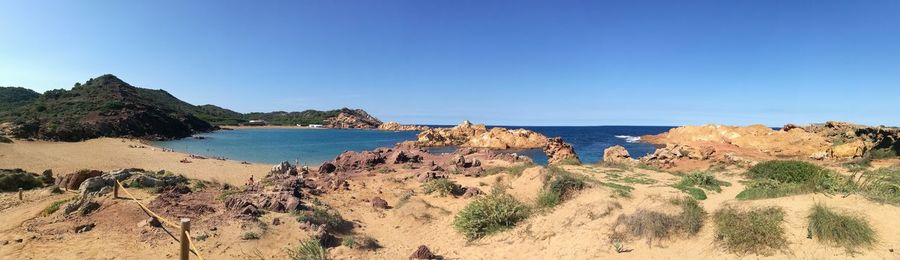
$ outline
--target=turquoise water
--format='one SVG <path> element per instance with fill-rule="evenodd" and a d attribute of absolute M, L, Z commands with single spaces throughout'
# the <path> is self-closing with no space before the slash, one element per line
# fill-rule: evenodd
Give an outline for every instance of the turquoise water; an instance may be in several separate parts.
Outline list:
<path fill-rule="evenodd" d="M 205 139 L 188 138 L 154 143 L 159 146 L 188 153 L 209 156 L 220 156 L 234 160 L 273 164 L 283 161 L 293 162 L 297 160 L 306 164 L 315 165 L 327 160 L 331 160 L 341 153 L 348 150 L 359 151 L 369 150 L 380 147 L 391 147 L 399 142 L 415 139 L 417 132 L 406 131 L 398 132 L 350 129 L 296 129 L 252 128 L 222 131 L 201 134 Z"/>
<path fill-rule="evenodd" d="M 397 132 L 350 129 L 298 129 L 250 128 L 201 134 L 205 139 L 188 138 L 179 140 L 156 142 L 155 145 L 193 154 L 209 156 L 219 156 L 234 160 L 272 164 L 284 161 L 299 161 L 306 164 L 316 165 L 324 161 L 331 160 L 344 151 L 359 151 L 370 150 L 380 147 L 390 147 L 399 142 L 415 139 L 418 132 L 407 131 Z M 541 133 L 549 137 L 559 136 L 572 145 L 582 160 L 588 164 L 602 160 L 602 153 L 605 148 L 615 145 L 623 145 L 635 158 L 651 153 L 656 149 L 653 145 L 637 142 L 632 138 L 643 135 L 661 133 L 673 128 L 658 126 L 592 126 L 590 127 L 521 127 Z M 540 149 L 513 151 L 533 158 L 536 163 L 545 164 L 547 159 Z M 455 148 L 434 148 L 431 152 L 452 152 Z"/>

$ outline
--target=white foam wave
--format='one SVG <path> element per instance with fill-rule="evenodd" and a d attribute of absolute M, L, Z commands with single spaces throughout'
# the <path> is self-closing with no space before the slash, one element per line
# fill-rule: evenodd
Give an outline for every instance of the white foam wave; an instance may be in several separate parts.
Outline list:
<path fill-rule="evenodd" d="M 636 143 L 640 141 L 641 139 L 640 137 L 624 135 L 616 135 L 615 137 L 622 139 L 623 139 L 628 143 Z"/>

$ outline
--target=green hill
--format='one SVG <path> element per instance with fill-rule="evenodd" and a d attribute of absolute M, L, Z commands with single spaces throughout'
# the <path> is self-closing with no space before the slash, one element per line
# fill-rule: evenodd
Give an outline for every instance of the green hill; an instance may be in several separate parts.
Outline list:
<path fill-rule="evenodd" d="M 13 121 L 17 126 L 10 132 L 13 136 L 21 138 L 34 138 L 65 141 L 74 141 L 106 136 L 131 137 L 153 139 L 162 139 L 186 137 L 196 132 L 211 131 L 216 127 L 194 116 L 191 110 L 193 106 L 176 98 L 163 90 L 153 90 L 134 87 L 112 75 L 104 75 L 95 79 L 91 79 L 83 84 L 78 83 L 70 90 L 49 90 L 26 105 L 17 108 L 2 119 L 6 121 Z"/>
<path fill-rule="evenodd" d="M 40 94 L 25 88 L 4 87 L 0 89 L 0 122 L 12 123 L 13 127 L 6 127 L 5 133 L 14 137 L 66 141 L 75 141 L 100 137 L 130 137 L 148 139 L 166 139 L 186 137 L 198 132 L 205 132 L 217 129 L 216 125 L 233 125 L 245 123 L 251 120 L 264 120 L 270 124 L 282 125 L 311 124 L 321 124 L 332 127 L 374 128 L 382 123 L 364 111 L 345 108 L 327 111 L 308 110 L 300 112 L 278 112 L 244 114 L 213 105 L 194 106 L 175 97 L 166 91 L 135 87 L 112 75 L 104 75 L 81 84 L 77 82 L 71 90 L 56 89 Z"/>

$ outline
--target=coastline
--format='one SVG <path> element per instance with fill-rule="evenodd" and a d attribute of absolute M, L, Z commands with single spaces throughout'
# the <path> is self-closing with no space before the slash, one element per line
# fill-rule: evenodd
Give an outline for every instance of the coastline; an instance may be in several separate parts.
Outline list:
<path fill-rule="evenodd" d="M 233 160 L 227 160 L 191 158 L 190 154 L 168 150 L 150 144 L 139 140 L 116 138 L 100 138 L 79 142 L 24 141 L 20 140 L 10 144 L 0 144 L 0 168 L 19 168 L 32 172 L 41 172 L 48 169 L 52 169 L 56 177 L 83 169 L 93 169 L 105 171 L 124 168 L 138 168 L 155 171 L 166 170 L 192 178 L 226 183 L 234 185 L 241 185 L 252 175 L 257 178 L 269 171 L 271 166 L 257 163 L 244 163 Z M 185 158 L 191 163 L 182 163 Z"/>

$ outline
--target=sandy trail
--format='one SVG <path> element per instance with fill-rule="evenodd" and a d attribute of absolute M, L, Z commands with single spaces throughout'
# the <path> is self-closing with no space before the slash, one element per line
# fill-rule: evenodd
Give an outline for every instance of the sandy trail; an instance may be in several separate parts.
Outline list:
<path fill-rule="evenodd" d="M 94 169 L 106 171 L 123 168 L 140 168 L 148 170 L 165 170 L 185 175 L 186 177 L 211 181 L 216 181 L 238 185 L 245 183 L 250 176 L 254 174 L 258 178 L 265 174 L 271 166 L 256 164 L 243 164 L 237 161 L 225 160 L 188 158 L 188 154 L 177 152 L 166 152 L 161 149 L 132 140 L 116 138 L 102 138 L 79 142 L 16 141 L 12 144 L 0 144 L 0 168 L 21 168 L 31 172 L 41 172 L 47 169 L 52 169 L 56 175 L 69 173 L 82 169 Z M 178 162 L 186 157 L 192 163 L 184 163 Z"/>

